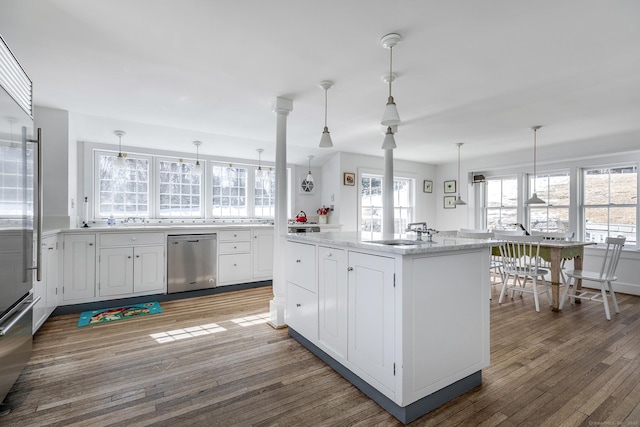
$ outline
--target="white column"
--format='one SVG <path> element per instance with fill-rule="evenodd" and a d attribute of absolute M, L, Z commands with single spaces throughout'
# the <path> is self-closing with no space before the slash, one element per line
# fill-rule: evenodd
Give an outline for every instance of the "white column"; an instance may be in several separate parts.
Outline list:
<path fill-rule="evenodd" d="M 286 289 L 286 278 L 284 269 L 285 261 L 285 238 L 287 231 L 287 179 L 286 142 L 287 116 L 294 109 L 292 100 L 278 97 L 272 103 L 272 109 L 277 118 L 276 137 L 276 158 L 275 167 L 276 175 L 275 179 L 276 189 L 274 224 L 274 256 L 272 288 L 274 297 L 270 302 L 270 318 L 269 323 L 276 328 L 281 328 L 286 326 L 284 318 Z"/>
<path fill-rule="evenodd" d="M 383 190 L 383 223 L 382 230 L 384 238 L 392 238 L 394 233 L 394 190 L 393 179 L 394 175 L 393 166 L 393 149 L 385 149 L 384 154 Z"/>

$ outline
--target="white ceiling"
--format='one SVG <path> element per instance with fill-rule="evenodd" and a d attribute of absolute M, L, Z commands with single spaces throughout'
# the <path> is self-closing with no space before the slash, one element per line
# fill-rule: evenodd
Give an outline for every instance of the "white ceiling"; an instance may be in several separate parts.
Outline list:
<path fill-rule="evenodd" d="M 123 144 L 192 152 L 194 138 L 204 141 L 200 153 L 245 158 L 256 157 L 255 148 L 264 148 L 263 161 L 275 159 L 275 119 L 270 103 L 278 96 L 291 98 L 295 107 L 288 120 L 288 161 L 306 165 L 306 155 L 313 154 L 322 159 L 337 150 L 382 156 L 379 121 L 387 98 L 387 88 L 380 77 L 389 71 L 389 51 L 380 46 L 379 39 L 389 32 L 399 32 L 404 40 L 394 48 L 394 69 L 399 75 L 392 89 L 403 122 L 396 137 L 395 158 L 437 164 L 456 160 L 456 142 L 464 142 L 463 157 L 486 156 L 498 152 L 527 149 L 532 145 L 531 125 L 545 125 L 537 134 L 540 153 L 555 144 L 583 149 L 585 139 L 594 150 L 610 150 L 610 140 L 630 148 L 640 143 L 640 2 L 636 0 L 548 0 L 526 1 L 502 0 L 348 0 L 303 1 L 299 0 L 1 0 L 0 5 L 0 31 L 34 82 L 35 104 L 77 113 L 77 139 L 117 144 L 113 129 L 126 130 Z M 329 91 L 329 125 L 335 149 L 318 149 L 324 118 L 324 96 L 318 82 L 329 79 L 336 83 Z"/>

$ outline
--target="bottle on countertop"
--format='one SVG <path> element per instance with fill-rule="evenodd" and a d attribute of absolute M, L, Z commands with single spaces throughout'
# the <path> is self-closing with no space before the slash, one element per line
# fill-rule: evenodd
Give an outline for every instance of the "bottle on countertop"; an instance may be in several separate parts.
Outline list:
<path fill-rule="evenodd" d="M 110 226 L 115 226 L 116 224 L 116 220 L 113 215 L 110 215 L 110 216 L 107 221 L 107 225 Z"/>

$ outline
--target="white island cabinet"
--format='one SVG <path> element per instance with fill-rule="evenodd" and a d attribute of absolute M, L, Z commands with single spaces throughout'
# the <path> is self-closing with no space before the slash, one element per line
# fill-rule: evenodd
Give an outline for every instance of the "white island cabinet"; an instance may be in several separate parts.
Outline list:
<path fill-rule="evenodd" d="M 285 317 L 289 326 L 289 334 L 403 422 L 407 423 L 480 384 L 482 379 L 481 370 L 489 364 L 489 305 L 490 291 L 489 276 L 490 242 L 472 241 L 465 239 L 436 239 L 435 243 L 398 246 L 376 244 L 363 239 L 356 233 L 310 233 L 287 236 L 287 300 Z"/>

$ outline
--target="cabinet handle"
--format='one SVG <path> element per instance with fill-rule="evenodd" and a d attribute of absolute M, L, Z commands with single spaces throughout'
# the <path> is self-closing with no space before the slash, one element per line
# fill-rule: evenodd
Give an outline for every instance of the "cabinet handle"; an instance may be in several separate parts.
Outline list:
<path fill-rule="evenodd" d="M 136 255 L 136 258 L 140 258 L 140 255 Z"/>
<path fill-rule="evenodd" d="M 129 256 L 126 258 L 130 259 L 133 257 Z"/>
<path fill-rule="evenodd" d="M 301 307 L 301 304 L 297 303 L 296 306 L 297 307 Z"/>
<path fill-rule="evenodd" d="M 89 246 L 93 246 L 93 243 L 89 243 Z"/>
<path fill-rule="evenodd" d="M 48 250 L 52 250 L 55 248 L 52 247 L 48 247 Z"/>
<path fill-rule="evenodd" d="M 327 257 L 332 257 L 332 253 L 330 251 L 327 255 Z"/>
<path fill-rule="evenodd" d="M 349 267 L 348 266 L 347 271 L 353 271 L 353 267 Z"/>
<path fill-rule="evenodd" d="M 234 246 L 234 249 L 237 249 L 237 246 Z"/>
<path fill-rule="evenodd" d="M 301 261 L 302 260 L 298 259 L 297 258 L 296 263 L 300 263 Z"/>

